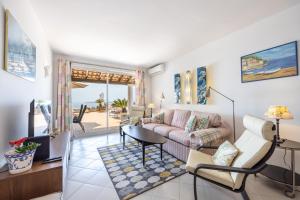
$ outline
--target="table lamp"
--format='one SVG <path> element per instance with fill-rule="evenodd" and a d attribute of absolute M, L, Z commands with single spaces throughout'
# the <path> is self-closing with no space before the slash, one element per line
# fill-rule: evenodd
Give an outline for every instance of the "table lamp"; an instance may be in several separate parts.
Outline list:
<path fill-rule="evenodd" d="M 148 106 L 149 109 L 150 107 L 151 112 L 151 118 L 152 116 L 152 109 L 156 107 L 155 106 L 154 103 L 150 103 Z"/>
<path fill-rule="evenodd" d="M 270 106 L 265 114 L 265 116 L 271 119 L 276 119 L 276 133 L 277 143 L 281 143 L 285 140 L 280 139 L 279 130 L 279 123 L 280 119 L 284 119 L 286 120 L 293 119 L 293 116 L 289 111 L 287 106 L 275 105 L 276 106 L 272 105 L 274 106 Z"/>

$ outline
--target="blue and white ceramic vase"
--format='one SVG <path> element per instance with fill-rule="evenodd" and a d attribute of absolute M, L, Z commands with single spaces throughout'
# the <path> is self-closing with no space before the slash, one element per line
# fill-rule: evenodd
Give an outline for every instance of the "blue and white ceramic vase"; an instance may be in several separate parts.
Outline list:
<path fill-rule="evenodd" d="M 34 156 L 36 150 L 26 151 L 28 152 L 22 153 L 16 153 L 15 150 L 11 150 L 7 152 L 4 155 L 8 164 L 10 174 L 16 174 L 24 172 L 31 169 Z"/>

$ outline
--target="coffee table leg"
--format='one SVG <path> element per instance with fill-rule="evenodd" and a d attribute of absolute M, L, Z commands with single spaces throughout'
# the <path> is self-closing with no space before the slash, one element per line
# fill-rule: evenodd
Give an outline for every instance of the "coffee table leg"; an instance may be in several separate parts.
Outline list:
<path fill-rule="evenodd" d="M 163 144 L 160 144 L 160 148 L 161 160 L 163 160 L 162 155 L 163 155 L 162 150 L 163 152 Z"/>
<path fill-rule="evenodd" d="M 123 133 L 123 150 L 125 147 L 125 133 L 123 131 L 122 135 Z"/>
<path fill-rule="evenodd" d="M 143 162 L 143 166 L 145 166 L 145 146 L 143 142 L 142 143 L 142 152 Z"/>

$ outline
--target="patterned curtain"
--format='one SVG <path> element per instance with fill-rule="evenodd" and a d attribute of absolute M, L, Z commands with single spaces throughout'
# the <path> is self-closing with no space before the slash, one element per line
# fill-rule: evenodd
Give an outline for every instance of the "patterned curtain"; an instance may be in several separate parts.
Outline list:
<path fill-rule="evenodd" d="M 145 106 L 145 93 L 144 76 L 144 71 L 140 69 L 137 69 L 136 72 L 135 82 L 136 90 L 136 105 L 139 106 Z"/>
<path fill-rule="evenodd" d="M 71 130 L 72 122 L 72 110 L 71 91 L 72 87 L 71 78 L 71 69 L 70 62 L 62 57 L 58 59 L 58 73 L 57 94 L 57 110 L 56 114 L 58 115 L 56 116 L 57 122 L 57 128 L 58 128 L 60 132 L 70 131 Z"/>

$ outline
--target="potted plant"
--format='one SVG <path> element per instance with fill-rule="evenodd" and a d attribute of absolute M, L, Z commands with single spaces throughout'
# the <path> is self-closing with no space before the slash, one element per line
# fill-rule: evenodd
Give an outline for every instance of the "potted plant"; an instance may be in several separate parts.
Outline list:
<path fill-rule="evenodd" d="M 10 174 L 15 174 L 23 172 L 28 170 L 31 169 L 34 156 L 36 150 L 40 145 L 40 144 L 33 142 L 31 142 L 27 141 L 27 138 L 22 138 L 18 140 L 10 141 L 9 144 L 15 148 L 8 151 L 4 155 L 8 164 Z"/>

